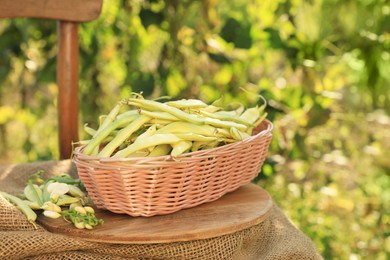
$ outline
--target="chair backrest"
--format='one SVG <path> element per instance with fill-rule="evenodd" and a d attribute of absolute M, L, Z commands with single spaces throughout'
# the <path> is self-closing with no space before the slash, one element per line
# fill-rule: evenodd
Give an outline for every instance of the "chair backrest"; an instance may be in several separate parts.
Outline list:
<path fill-rule="evenodd" d="M 66 159 L 70 158 L 72 151 L 72 142 L 78 141 L 78 62 L 79 58 L 78 41 L 78 24 L 82 22 L 87 22 L 96 19 L 100 14 L 103 0 L 1 0 L 0 7 L 0 18 L 17 18 L 17 17 L 50 19 L 58 21 L 58 44 L 57 67 L 58 103 L 58 124 L 59 146 L 60 159 Z"/>

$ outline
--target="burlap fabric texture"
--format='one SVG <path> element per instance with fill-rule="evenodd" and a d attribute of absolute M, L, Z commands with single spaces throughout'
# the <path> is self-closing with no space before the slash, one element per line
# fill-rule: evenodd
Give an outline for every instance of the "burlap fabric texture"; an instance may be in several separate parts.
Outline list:
<path fill-rule="evenodd" d="M 91 242 L 72 237 L 49 232 L 39 226 L 37 230 L 27 221 L 22 213 L 2 197 L 0 195 L 0 259 L 130 259 L 241 259 L 245 260 L 256 259 L 322 259 L 313 244 L 301 231 L 294 227 L 278 207 L 274 206 L 268 219 L 259 224 L 235 233 L 213 238 L 186 242 L 155 244 L 114 244 Z M 77 176 L 76 168 L 70 160 L 50 161 L 16 165 L 0 166 L 0 190 L 15 194 L 22 191 L 29 176 L 39 170 L 44 170 L 44 177 L 63 173 L 67 173 L 73 176 Z"/>

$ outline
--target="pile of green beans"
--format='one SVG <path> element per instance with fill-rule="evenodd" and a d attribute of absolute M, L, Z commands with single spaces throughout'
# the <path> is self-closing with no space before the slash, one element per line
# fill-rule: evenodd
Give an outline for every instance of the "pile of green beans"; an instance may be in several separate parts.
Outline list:
<path fill-rule="evenodd" d="M 252 131 L 265 119 L 267 115 L 264 110 L 266 106 L 266 101 L 260 106 L 246 108 L 241 105 L 234 109 L 228 110 L 214 104 L 209 105 L 198 99 L 185 99 L 162 102 L 144 99 L 142 95 L 137 94 L 132 97 L 117 103 L 107 115 L 100 116 L 99 125 L 96 130 L 84 124 L 84 130 L 90 135 L 90 139 L 79 142 L 84 145 L 83 153 L 87 155 L 102 157 L 122 158 L 133 157 L 147 157 L 169 155 L 175 157 L 188 152 L 217 147 L 229 143 L 240 141 L 252 135 Z"/>
<path fill-rule="evenodd" d="M 103 220 L 96 217 L 94 209 L 90 206 L 92 202 L 87 193 L 83 184 L 79 179 L 75 179 L 68 175 L 57 175 L 45 180 L 42 177 L 43 171 L 38 171 L 30 176 L 22 193 L 16 196 L 5 192 L 0 191 L 0 195 L 18 208 L 26 217 L 29 222 L 36 228 L 35 222 L 38 216 L 36 211 L 41 211 L 45 217 L 54 218 L 58 218 L 62 217 L 66 221 L 72 223 L 76 228 L 83 229 L 92 229 L 99 224 L 103 224 Z"/>

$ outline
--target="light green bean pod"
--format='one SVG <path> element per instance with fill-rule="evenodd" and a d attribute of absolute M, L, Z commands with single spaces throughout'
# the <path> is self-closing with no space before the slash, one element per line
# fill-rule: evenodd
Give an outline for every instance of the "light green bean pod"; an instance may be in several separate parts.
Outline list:
<path fill-rule="evenodd" d="M 98 134 L 99 133 L 116 119 L 116 117 L 120 111 L 120 109 L 124 103 L 125 102 L 118 102 L 110 112 L 104 119 L 102 123 L 97 130 L 94 136 Z"/>
<path fill-rule="evenodd" d="M 31 183 L 33 182 L 28 182 L 28 183 L 24 189 L 23 193 L 27 199 L 33 202 L 37 202 L 40 206 L 43 204 L 43 194 L 42 190 L 38 187 L 38 185 Z"/>
<path fill-rule="evenodd" d="M 108 125 L 97 134 L 88 144 L 85 148 L 84 147 L 83 153 L 87 155 L 91 155 L 96 147 L 98 147 L 103 140 L 108 136 L 116 129 L 124 126 L 130 123 L 140 116 L 137 114 L 135 114 L 130 116 L 121 118 L 116 120 L 110 124 Z"/>
<path fill-rule="evenodd" d="M 145 131 L 137 137 L 135 138 L 137 139 L 139 138 L 140 139 L 150 136 L 156 133 L 157 129 L 157 124 L 152 124 L 154 125 L 149 126 L 146 131 Z M 153 150 L 154 147 L 150 147 L 146 150 L 150 151 Z"/>
<path fill-rule="evenodd" d="M 170 153 L 172 149 L 171 145 L 167 144 L 162 144 L 154 147 L 152 151 L 149 153 L 148 157 L 153 157 L 162 156 L 170 154 Z"/>
<path fill-rule="evenodd" d="M 233 127 L 229 129 L 231 130 L 230 131 L 232 138 L 233 136 L 233 139 L 241 141 L 242 140 L 251 136 L 245 132 L 243 132 Z"/>
<path fill-rule="evenodd" d="M 186 113 L 179 109 L 165 104 L 166 103 L 162 103 L 150 100 L 144 100 L 131 98 L 128 100 L 128 104 L 131 105 L 153 111 L 160 111 L 169 113 L 178 118 L 184 121 L 189 122 L 196 124 L 204 124 L 204 120 L 201 119 L 191 114 Z"/>
<path fill-rule="evenodd" d="M 114 158 L 125 158 L 137 151 L 142 149 L 163 144 L 171 144 L 176 143 L 181 141 L 183 140 L 173 134 L 154 134 L 156 135 L 149 136 L 142 139 L 137 140 L 133 143 L 127 147 L 119 151 L 112 156 Z"/>
<path fill-rule="evenodd" d="M 197 99 L 182 99 L 180 100 L 170 101 L 166 102 L 167 105 L 181 109 L 186 109 L 191 108 L 195 109 L 204 108 L 209 106 L 202 101 Z"/>
<path fill-rule="evenodd" d="M 15 206 L 27 217 L 28 221 L 34 225 L 34 227 L 36 227 L 34 222 L 37 218 L 37 214 L 22 200 L 17 197 L 12 195 L 5 192 L 1 192 L 0 190 L 0 195 L 1 195 L 11 203 Z"/>
<path fill-rule="evenodd" d="M 154 119 L 157 119 L 169 121 L 179 121 L 179 119 L 173 115 L 169 113 L 165 112 L 150 111 L 143 109 L 142 109 L 138 111 L 141 114 L 146 115 Z"/>
<path fill-rule="evenodd" d="M 94 136 L 96 133 L 98 131 L 88 126 L 88 124 L 84 124 L 84 128 L 83 126 L 85 132 L 91 136 Z"/>
<path fill-rule="evenodd" d="M 222 110 L 222 108 L 217 106 L 211 105 L 210 105 L 206 107 L 201 109 L 200 110 L 211 113 L 214 113 L 218 111 Z"/>
<path fill-rule="evenodd" d="M 216 119 L 224 121 L 229 121 L 244 125 L 249 126 L 251 126 L 252 125 L 245 120 L 240 118 L 241 117 L 236 116 L 234 110 L 233 113 L 230 113 L 226 111 L 223 111 L 212 113 L 205 111 L 199 110 L 201 111 L 199 112 L 205 116 Z"/>
<path fill-rule="evenodd" d="M 120 114 L 118 114 L 116 118 L 119 119 L 127 117 L 132 116 L 139 114 L 139 111 L 135 110 L 129 110 L 127 111 L 126 111 Z"/>
<path fill-rule="evenodd" d="M 219 119 L 212 118 L 206 117 L 208 118 L 204 118 L 204 122 L 215 127 L 226 128 L 234 127 L 242 131 L 246 131 L 248 127 L 246 125 L 237 123 L 236 122 L 219 120 Z"/>
<path fill-rule="evenodd" d="M 179 121 L 181 122 L 173 122 L 159 129 L 156 133 L 160 134 L 177 133 L 193 133 L 202 135 L 207 136 L 216 136 L 218 130 L 214 127 L 209 125 L 198 125 L 186 122 Z"/>
<path fill-rule="evenodd" d="M 131 136 L 131 134 L 138 130 L 140 128 L 147 122 L 152 119 L 150 117 L 143 115 L 141 115 L 138 117 L 127 126 L 118 132 L 118 133 L 113 140 L 112 140 L 99 152 L 98 156 L 101 157 L 110 157 L 114 150 L 122 144 L 125 140 Z"/>
<path fill-rule="evenodd" d="M 246 109 L 241 115 L 240 118 L 241 119 L 251 124 L 252 124 L 257 121 L 257 120 L 260 116 L 260 111 L 258 106 L 250 108 Z"/>
<path fill-rule="evenodd" d="M 172 148 L 171 155 L 174 157 L 176 157 L 190 150 L 190 149 L 192 145 L 192 141 L 186 141 L 185 140 L 172 144 Z"/>
<path fill-rule="evenodd" d="M 218 137 L 212 136 L 204 136 L 199 134 L 191 133 L 177 133 L 175 135 L 183 140 L 192 141 L 206 141 L 210 142 L 212 141 L 221 139 L 221 140 L 223 139 Z"/>

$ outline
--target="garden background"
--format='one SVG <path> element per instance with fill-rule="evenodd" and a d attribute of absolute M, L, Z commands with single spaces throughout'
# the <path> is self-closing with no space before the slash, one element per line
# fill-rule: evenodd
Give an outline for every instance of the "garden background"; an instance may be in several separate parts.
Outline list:
<path fill-rule="evenodd" d="M 388 259 L 390 250 L 390 39 L 390 6 L 387 0 L 310 0 L 277 0 L 273 1 L 255 0 L 148 0 L 105 0 L 102 13 L 98 20 L 80 26 L 80 128 L 81 138 L 87 137 L 82 128 L 84 122 L 94 126 L 97 117 L 108 112 L 117 101 L 128 96 L 132 91 L 143 92 L 147 99 L 169 94 L 172 98 L 197 98 L 210 102 L 222 97 L 226 105 L 236 100 L 250 106 L 258 102 L 255 96 L 242 91 L 241 87 L 266 97 L 268 117 L 274 124 L 274 135 L 267 160 L 260 176 L 254 181 L 264 187 L 293 222 L 312 239 L 325 259 Z M 53 21 L 34 19 L 0 20 L 0 164 L 58 159 L 56 106 L 57 87 L 55 82 L 56 48 L 56 25 Z"/>

